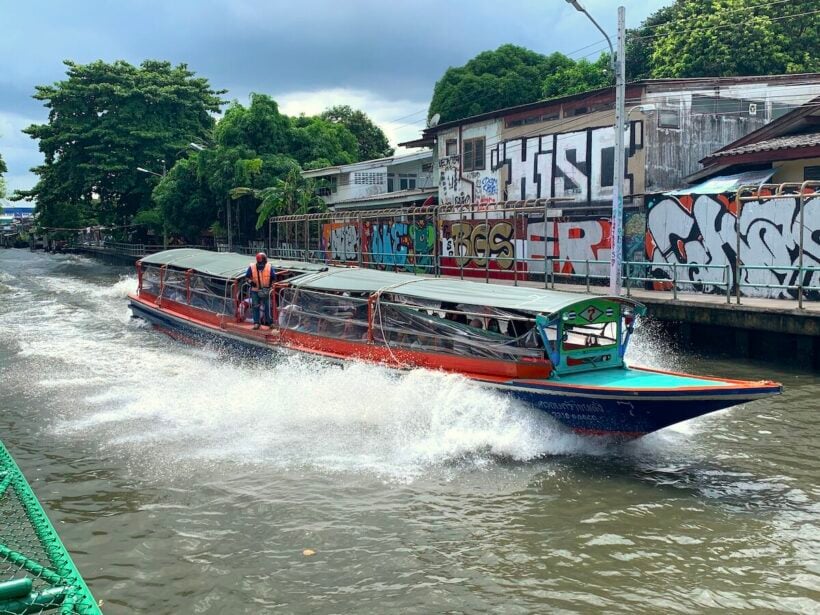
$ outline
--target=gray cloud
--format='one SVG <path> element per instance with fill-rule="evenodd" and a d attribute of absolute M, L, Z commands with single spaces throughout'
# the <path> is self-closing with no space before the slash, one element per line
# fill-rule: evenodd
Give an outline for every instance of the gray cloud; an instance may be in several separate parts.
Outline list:
<path fill-rule="evenodd" d="M 45 108 L 31 98 L 35 85 L 59 80 L 64 75 L 63 58 L 81 62 L 122 59 L 135 63 L 147 58 L 167 59 L 175 63 L 184 62 L 218 88 L 229 88 L 228 98 L 245 99 L 250 91 L 275 93 L 306 92 L 336 88 L 372 92 L 376 99 L 410 101 L 420 109 L 428 103 L 435 82 L 449 65 L 460 65 L 480 51 L 511 42 L 545 53 L 554 51 L 571 52 L 601 38 L 591 25 L 562 0 L 524 0 L 460 2 L 417 0 L 410 2 L 375 0 L 268 2 L 261 0 L 120 0 L 116 2 L 89 0 L 82 2 L 0 0 L 0 11 L 11 25 L 0 38 L 0 116 L 11 114 L 45 120 Z M 35 142 L 25 143 L 32 156 L 8 155 L 9 134 L 0 135 L 0 151 L 10 164 L 9 182 L 33 183 L 33 178 L 24 173 L 38 158 Z M 626 0 L 628 24 L 635 24 L 669 0 Z M 586 0 L 585 4 L 609 31 L 614 30 L 615 8 L 609 0 Z M 591 47 L 575 57 L 599 48 Z"/>

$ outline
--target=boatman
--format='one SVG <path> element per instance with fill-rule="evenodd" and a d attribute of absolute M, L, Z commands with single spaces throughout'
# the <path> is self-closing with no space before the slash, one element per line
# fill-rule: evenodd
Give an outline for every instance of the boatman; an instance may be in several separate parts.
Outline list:
<path fill-rule="evenodd" d="M 272 330 L 272 323 L 270 297 L 271 289 L 275 281 L 275 271 L 264 252 L 258 252 L 256 256 L 255 262 L 250 264 L 246 272 L 246 276 L 252 285 L 251 297 L 253 313 L 254 330 L 258 330 L 261 324 L 267 325 Z"/>

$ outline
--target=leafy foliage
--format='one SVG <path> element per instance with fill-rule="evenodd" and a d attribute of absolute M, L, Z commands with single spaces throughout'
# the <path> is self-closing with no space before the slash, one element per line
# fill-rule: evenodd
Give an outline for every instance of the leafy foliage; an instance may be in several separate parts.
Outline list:
<path fill-rule="evenodd" d="M 817 26 L 817 16 L 791 18 L 787 16 L 818 10 L 816 0 L 796 0 L 786 3 L 761 2 L 757 0 L 678 0 L 673 4 L 660 10 L 648 18 L 641 27 L 628 33 L 627 74 L 630 79 L 649 77 L 655 78 L 754 75 L 803 72 L 820 71 L 820 37 Z"/>
<path fill-rule="evenodd" d="M 359 160 L 368 160 L 391 156 L 394 151 L 390 146 L 385 133 L 363 112 L 359 110 L 353 110 L 349 105 L 339 105 L 328 108 L 320 115 L 320 119 L 343 125 L 355 136 L 358 146 L 357 156 Z"/>
<path fill-rule="evenodd" d="M 589 90 L 606 87 L 612 85 L 612 74 L 609 54 L 602 54 L 597 61 L 593 62 L 583 59 L 556 70 L 544 80 L 542 93 L 544 98 L 551 98 L 578 93 Z"/>
<path fill-rule="evenodd" d="M 626 69 L 628 80 L 654 78 L 753 75 L 820 71 L 820 31 L 817 14 L 792 18 L 788 16 L 817 11 L 817 0 L 794 0 L 776 3 L 759 0 L 675 0 L 648 17 L 638 28 L 627 32 Z M 428 116 L 440 113 L 442 121 L 450 121 L 490 111 L 613 85 L 608 53 L 593 62 L 582 59 L 576 61 L 559 53 L 544 55 L 513 45 L 504 45 L 495 50 L 482 52 L 461 67 L 450 67 L 435 85 Z"/>
<path fill-rule="evenodd" d="M 598 63 L 576 62 L 560 53 L 545 55 L 517 46 L 506 44 L 493 51 L 482 52 L 462 67 L 449 68 L 436 84 L 429 110 L 429 117 L 439 112 L 442 121 L 449 121 L 493 110 L 537 101 L 545 96 L 558 96 L 568 93 L 565 89 L 569 86 L 574 92 L 609 84 L 606 72 L 602 75 L 595 73 Z"/>
<path fill-rule="evenodd" d="M 273 185 L 262 189 L 255 189 L 244 187 L 235 188 L 231 192 L 231 198 L 236 199 L 251 197 L 260 202 L 257 212 L 258 216 L 256 224 L 257 229 L 261 228 L 271 216 L 291 215 L 313 213 L 326 210 L 325 202 L 316 193 L 315 181 L 303 177 L 299 169 L 295 167 L 290 170 Z"/>
<path fill-rule="evenodd" d="M 66 61 L 68 79 L 48 86 L 37 86 L 34 98 L 43 101 L 49 112 L 49 123 L 30 126 L 23 131 L 38 141 L 45 163 L 33 170 L 40 178 L 33 189 L 16 193 L 16 198 L 36 198 L 41 225 L 49 227 L 86 221 L 90 217 L 102 223 L 127 223 L 141 210 L 151 208 L 151 185 L 136 167 L 144 167 L 159 172 L 188 142 L 207 138 L 213 126 L 212 113 L 219 111 L 221 92 L 212 90 L 205 79 L 196 77 L 185 65 L 172 66 L 169 62 L 145 61 L 138 67 L 122 61 L 111 63 L 99 61 L 84 65 Z"/>
<path fill-rule="evenodd" d="M 227 216 L 230 210 L 232 232 L 239 238 L 252 236 L 270 214 L 257 217 L 260 200 L 268 212 L 289 210 L 301 203 L 308 208 L 315 208 L 318 204 L 314 185 L 301 177 L 301 169 L 358 161 L 358 145 L 355 137 L 343 124 L 316 117 L 301 116 L 290 118 L 280 113 L 276 102 L 267 95 L 253 94 L 249 106 L 233 103 L 214 129 L 212 145 L 179 161 L 154 189 L 153 196 L 172 233 L 181 235 L 193 242 L 219 220 L 218 232 L 228 227 Z M 279 205 L 271 205 L 277 198 Z"/>

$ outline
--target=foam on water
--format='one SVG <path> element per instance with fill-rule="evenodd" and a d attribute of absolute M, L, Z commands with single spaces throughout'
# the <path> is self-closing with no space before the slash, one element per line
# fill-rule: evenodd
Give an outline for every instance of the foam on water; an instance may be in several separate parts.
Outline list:
<path fill-rule="evenodd" d="M 40 382 L 46 390 L 65 389 L 73 391 L 58 412 L 53 428 L 62 436 L 95 434 L 103 449 L 132 456 L 164 471 L 174 465 L 233 462 L 261 464 L 290 469 L 311 467 L 333 472 L 368 472 L 400 480 L 416 477 L 431 468 L 482 467 L 497 459 L 528 460 L 544 455 L 600 452 L 601 447 L 566 430 L 547 416 L 457 376 L 420 370 L 402 374 L 382 367 L 355 363 L 342 368 L 301 356 L 277 356 L 269 360 L 247 361 L 208 348 L 190 348 L 145 329 L 143 321 L 131 319 L 123 298 L 136 287 L 136 278 L 130 275 L 107 287 L 73 277 L 44 276 L 36 281 L 43 294 L 35 301 L 23 301 L 21 309 L 5 318 L 21 347 L 20 357 L 61 367 L 59 376 L 51 373 Z"/>

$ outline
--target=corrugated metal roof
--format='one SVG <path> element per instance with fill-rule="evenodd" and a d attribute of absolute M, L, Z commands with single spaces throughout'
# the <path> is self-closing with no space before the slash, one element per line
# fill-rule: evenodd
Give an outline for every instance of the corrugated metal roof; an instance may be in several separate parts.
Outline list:
<path fill-rule="evenodd" d="M 553 314 L 569 306 L 595 299 L 606 299 L 632 305 L 639 305 L 628 298 L 546 290 L 528 287 L 481 283 L 449 278 L 437 278 L 359 268 L 332 268 L 325 272 L 305 276 L 291 281 L 293 286 L 307 289 L 362 293 L 372 293 L 380 291 L 424 300 L 493 307 L 503 309 L 520 310 L 538 314 Z"/>
<path fill-rule="evenodd" d="M 787 135 L 759 141 L 713 153 L 710 158 L 714 159 L 718 158 L 770 151 L 820 146 L 820 131 L 811 133 L 795 135 Z"/>
<path fill-rule="evenodd" d="M 405 163 L 432 158 L 432 150 L 429 151 L 413 153 L 405 155 L 400 155 L 357 162 L 345 165 L 341 165 L 331 166 L 308 170 L 302 172 L 303 177 L 320 177 L 324 176 L 358 171 L 387 166 L 393 166 Z"/>

